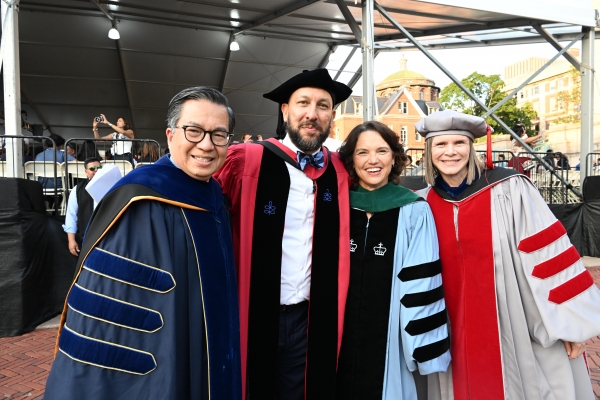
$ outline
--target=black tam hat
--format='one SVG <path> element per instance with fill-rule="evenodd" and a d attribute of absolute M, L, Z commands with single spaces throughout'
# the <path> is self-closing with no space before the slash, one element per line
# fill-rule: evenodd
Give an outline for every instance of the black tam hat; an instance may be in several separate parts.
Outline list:
<path fill-rule="evenodd" d="M 316 69 L 314 70 L 305 70 L 301 73 L 293 77 L 272 91 L 263 95 L 263 97 L 273 101 L 281 105 L 288 102 L 292 94 L 297 90 L 303 87 L 313 87 L 320 88 L 327 91 L 332 97 L 334 107 L 348 98 L 352 92 L 351 88 L 344 84 L 333 80 L 329 74 L 328 69 Z M 284 127 L 283 115 L 280 108 L 278 114 L 277 134 L 280 139 L 284 138 L 286 134 Z"/>

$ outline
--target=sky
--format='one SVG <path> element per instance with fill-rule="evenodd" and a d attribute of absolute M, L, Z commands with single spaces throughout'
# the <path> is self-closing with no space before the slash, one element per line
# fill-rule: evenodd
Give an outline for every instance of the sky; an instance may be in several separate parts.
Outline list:
<path fill-rule="evenodd" d="M 539 44 L 532 44 L 441 50 L 435 50 L 431 52 L 451 73 L 459 79 L 465 78 L 473 72 L 477 72 L 486 75 L 499 74 L 503 77 L 504 67 L 525 59 L 532 57 L 552 58 L 557 52 L 550 44 L 541 43 Z M 417 72 L 434 81 L 436 85 L 442 89 L 452 82 L 438 67 L 419 51 L 406 51 L 402 52 L 395 52 L 381 53 L 375 58 L 374 81 L 376 85 L 390 75 L 400 69 L 400 59 L 404 56 L 407 60 L 407 68 L 412 71 Z M 362 77 L 354 87 L 353 94 L 362 95 Z M 344 70 L 354 69 L 350 63 Z M 580 43 L 576 43 L 572 48 L 580 48 Z M 340 52 L 339 56 L 342 60 L 346 57 Z M 357 60 L 360 64 L 360 57 L 355 57 Z M 569 43 L 560 43 L 564 46 Z"/>

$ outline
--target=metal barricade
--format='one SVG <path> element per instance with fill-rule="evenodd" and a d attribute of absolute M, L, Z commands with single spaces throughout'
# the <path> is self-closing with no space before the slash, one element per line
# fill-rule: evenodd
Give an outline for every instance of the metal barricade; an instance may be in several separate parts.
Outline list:
<path fill-rule="evenodd" d="M 411 161 L 410 165 L 407 165 L 403 171 L 403 176 L 410 175 L 418 175 L 420 176 L 424 174 L 424 169 L 421 165 L 422 160 L 424 160 L 425 152 L 424 148 L 407 148 L 404 153 L 411 157 L 408 159 Z"/>
<path fill-rule="evenodd" d="M 586 155 L 585 166 L 586 176 L 589 176 L 600 175 L 600 153 L 590 153 Z"/>
<path fill-rule="evenodd" d="M 61 160 L 65 157 L 63 150 L 57 150 L 55 143 L 50 137 L 37 136 L 3 135 L 0 139 L 2 143 L 2 149 L 0 155 L 0 177 L 4 177 L 21 178 L 38 181 L 42 186 L 43 193 L 46 204 L 46 212 L 53 212 L 55 216 L 60 214 L 59 210 L 63 211 L 66 203 L 64 200 L 64 186 L 61 172 L 62 164 Z M 8 166 L 6 159 L 12 159 L 14 163 L 19 158 L 12 154 L 12 157 L 6 153 L 7 149 L 7 144 L 11 144 L 10 148 L 15 150 L 14 141 L 21 141 L 22 145 L 22 152 L 23 174 L 18 176 L 9 175 L 8 170 L 16 171 L 21 169 Z"/>
<path fill-rule="evenodd" d="M 492 150 L 492 161 L 495 167 L 510 168 L 509 164 L 509 160 L 513 159 L 515 155 L 512 151 L 508 150 Z M 486 158 L 487 150 L 476 150 L 478 156 L 482 162 L 486 163 Z"/>
<path fill-rule="evenodd" d="M 544 199 L 549 204 L 559 204 L 578 203 L 583 200 L 569 189 L 573 188 L 579 189 L 581 185 L 579 180 L 580 172 L 570 168 L 563 169 L 556 159 L 556 155 L 562 156 L 561 152 L 520 152 L 516 155 L 521 164 L 522 172 L 529 177 L 532 182 L 537 188 Z M 537 155 L 553 167 L 552 171 L 548 169 L 532 157 Z M 561 179 L 568 183 L 565 184 Z"/>
<path fill-rule="evenodd" d="M 154 159 L 143 162 L 153 162 L 160 157 L 161 146 L 157 141 L 149 139 L 123 139 L 101 138 L 73 138 L 66 141 L 65 146 L 72 148 L 76 156 L 74 161 L 65 163 L 64 170 L 64 179 L 68 182 L 67 191 L 71 191 L 78 181 L 87 178 L 83 164 L 86 159 L 93 157 L 100 159 L 103 165 L 114 165 L 119 168 L 123 176 L 132 171 L 137 163 L 136 159 L 138 154 L 141 153 L 144 148 L 153 147 Z"/>

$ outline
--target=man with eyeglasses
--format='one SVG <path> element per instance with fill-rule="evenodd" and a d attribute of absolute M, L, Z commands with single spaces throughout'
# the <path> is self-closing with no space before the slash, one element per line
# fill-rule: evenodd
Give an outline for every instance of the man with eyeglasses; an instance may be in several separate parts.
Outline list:
<path fill-rule="evenodd" d="M 100 159 L 91 156 L 84 161 L 84 168 L 87 179 L 82 182 L 81 179 L 73 188 L 69 196 L 65 219 L 65 224 L 62 226 L 68 237 L 68 247 L 71 254 L 75 256 L 79 255 L 81 245 L 87 224 L 97 204 L 85 189 L 90 181 L 93 179 L 98 169 L 103 168 L 100 164 Z"/>
<path fill-rule="evenodd" d="M 352 91 L 349 87 L 332 79 L 326 69 L 317 69 L 296 75 L 263 97 L 279 104 L 278 138 L 255 143 L 245 143 L 231 147 L 226 163 L 216 176 L 231 204 L 240 300 L 243 391 L 248 400 L 276 399 L 280 400 L 335 399 L 336 370 L 341 338 L 349 272 L 349 224 L 348 175 L 336 153 L 330 152 L 322 146 L 329 135 L 335 114 L 335 106 L 348 98 Z"/>
<path fill-rule="evenodd" d="M 59 333 L 57 355 L 48 379 L 45 400 L 214 399 L 241 400 L 241 377 L 238 298 L 231 235 L 227 211 L 219 184 L 211 177 L 224 163 L 235 120 L 226 98 L 214 88 L 194 87 L 182 91 L 171 100 L 168 111 L 166 134 L 170 152 L 153 164 L 127 174 L 104 196 L 94 212 L 81 250 L 75 282 L 68 295 Z"/>

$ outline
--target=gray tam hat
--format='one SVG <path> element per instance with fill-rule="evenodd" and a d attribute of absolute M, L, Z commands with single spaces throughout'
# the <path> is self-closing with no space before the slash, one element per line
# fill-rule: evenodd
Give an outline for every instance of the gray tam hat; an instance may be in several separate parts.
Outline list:
<path fill-rule="evenodd" d="M 419 134 L 426 138 L 442 135 L 461 135 L 469 137 L 471 140 L 486 135 L 487 131 L 487 124 L 483 118 L 458 112 L 451 110 L 446 110 L 432 113 L 414 125 Z"/>

